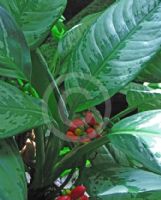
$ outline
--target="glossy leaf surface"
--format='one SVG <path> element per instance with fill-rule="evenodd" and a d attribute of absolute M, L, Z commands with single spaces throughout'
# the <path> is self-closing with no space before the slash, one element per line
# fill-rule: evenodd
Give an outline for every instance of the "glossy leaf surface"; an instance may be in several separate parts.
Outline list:
<path fill-rule="evenodd" d="M 98 18 L 96 22 L 89 27 L 87 32 L 85 33 L 76 49 L 73 53 L 69 62 L 69 67 L 66 83 L 66 88 L 69 92 L 68 102 L 73 110 L 80 111 L 96 105 L 111 97 L 128 83 L 135 78 L 138 74 L 160 49 L 161 41 L 161 0 L 153 0 L 151 1 L 147 0 L 141 1 L 143 0 L 119 0 L 111 6 Z"/>
<path fill-rule="evenodd" d="M 48 109 L 45 103 L 42 101 L 38 99 L 26 95 L 15 87 L 9 84 L 2 81 L 0 81 L 0 134 L 0 138 L 3 138 L 10 137 L 28 130 L 50 122 L 52 119 L 49 113 L 48 114 Z"/>
<path fill-rule="evenodd" d="M 142 166 L 148 169 L 157 173 L 161 174 L 161 144 L 160 146 L 161 140 L 161 110 L 151 110 L 153 111 L 148 111 L 140 113 L 124 119 L 114 125 L 112 129 L 111 134 L 108 134 L 108 136 L 114 146 L 124 153 L 131 161 L 137 161 Z"/>
<path fill-rule="evenodd" d="M 23 34 L 11 17 L 1 6 L 0 8 L 0 75 L 15 78 L 21 78 L 19 79 L 29 80 L 31 75 L 31 62 L 29 50 Z"/>
<path fill-rule="evenodd" d="M 75 48 L 76 48 L 80 40 L 83 36 L 83 35 L 88 29 L 88 27 L 92 25 L 97 19 L 100 14 L 101 16 L 101 13 L 96 13 L 85 17 L 81 22 L 66 32 L 64 36 L 60 41 L 58 45 L 58 52 L 61 58 L 64 58 L 70 54 L 71 54 L 74 49 Z"/>
<path fill-rule="evenodd" d="M 128 85 L 123 88 L 120 92 L 125 95 L 127 95 L 128 92 L 134 90 L 143 90 L 147 91 L 151 89 L 151 88 L 142 84 L 137 83 L 133 82 L 130 82 Z"/>
<path fill-rule="evenodd" d="M 161 81 L 161 63 L 160 65 L 161 61 L 161 51 L 157 53 L 151 61 L 141 73 L 140 75 L 139 73 L 139 78 L 138 76 L 139 81 L 145 82 L 160 83 Z"/>
<path fill-rule="evenodd" d="M 63 121 L 64 117 L 66 119 L 68 116 L 67 110 L 66 109 L 65 104 L 59 90 L 55 81 L 52 75 L 44 58 L 41 53 L 41 51 L 37 49 L 36 51 L 32 51 L 31 56 L 32 57 L 33 69 L 31 81 L 32 84 L 37 91 L 39 95 L 48 105 L 50 109 L 54 119 L 60 124 L 59 125 L 64 123 Z M 61 127 L 63 130 L 63 125 Z"/>
<path fill-rule="evenodd" d="M 127 100 L 129 105 L 131 106 L 135 106 L 140 110 L 138 111 L 143 111 L 155 109 L 161 109 L 161 90 L 159 89 L 157 89 L 153 90 L 154 89 L 148 90 L 143 90 L 143 89 L 138 90 L 140 89 L 136 90 L 132 90 L 128 91 L 127 96 Z"/>
<path fill-rule="evenodd" d="M 13 139 L 8 139 L 4 140 L 0 140 L 0 188 L 0 199 L 5 200 L 11 200 L 9 199 L 16 200 L 27 200 L 27 186 L 25 174 L 24 166 L 21 159 L 18 148 L 17 147 Z"/>
<path fill-rule="evenodd" d="M 46 37 L 48 35 L 51 28 L 54 23 L 55 23 L 62 13 L 66 5 L 66 0 L 34 0 L 36 1 L 30 0 L 22 0 L 18 1 L 16 0 L 8 1 L 4 0 L 0 0 L 0 3 L 7 8 L 7 9 L 15 19 L 23 31 L 28 42 L 29 46 L 33 48 L 40 44 Z"/>
<path fill-rule="evenodd" d="M 161 176 L 156 174 L 141 170 L 137 169 L 121 167 L 114 167 L 112 168 L 106 165 L 99 165 L 94 168 L 88 169 L 87 169 L 85 174 L 83 175 L 87 178 L 86 179 L 83 184 L 84 184 L 88 187 L 87 191 L 92 199 L 97 200 L 127 200 L 131 199 L 140 200 L 157 200 L 160 198 L 161 192 Z"/>

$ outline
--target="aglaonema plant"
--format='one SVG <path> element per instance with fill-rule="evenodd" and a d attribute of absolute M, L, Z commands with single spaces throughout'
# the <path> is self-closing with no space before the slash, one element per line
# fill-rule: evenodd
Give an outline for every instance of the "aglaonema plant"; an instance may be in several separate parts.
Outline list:
<path fill-rule="evenodd" d="M 16 200 L 36 199 L 79 200 L 98 199 L 102 200 L 111 199 L 139 199 L 159 200 L 161 193 L 161 144 L 161 92 L 159 86 L 161 70 L 160 62 L 161 58 L 161 0 L 156 0 L 127 0 L 120 0 L 114 3 L 102 12 L 92 14 L 86 17 L 78 24 L 62 36 L 58 43 L 58 47 L 50 68 L 41 51 L 40 47 L 49 34 L 53 26 L 61 17 L 66 5 L 66 0 L 16 1 L 8 1 L 0 0 L 0 122 L 0 199 L 7 200 L 11 199 Z M 127 96 L 128 108 L 110 118 L 110 105 L 105 105 L 105 116 L 101 116 L 95 107 L 120 92 Z M 23 148 L 18 147 L 19 143 L 16 139 L 29 130 L 33 130 L 29 135 Z M 24 157 L 26 149 L 30 151 L 30 157 Z M 27 184 L 26 175 L 31 177 Z M 137 114 L 131 115 L 134 110 Z"/>

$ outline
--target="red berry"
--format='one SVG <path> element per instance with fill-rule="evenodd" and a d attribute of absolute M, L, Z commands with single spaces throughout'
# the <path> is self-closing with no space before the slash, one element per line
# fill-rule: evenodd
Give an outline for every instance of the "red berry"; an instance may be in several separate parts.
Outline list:
<path fill-rule="evenodd" d="M 81 141 L 79 142 L 83 143 L 87 143 L 91 142 L 90 138 L 83 138 L 79 140 Z"/>
<path fill-rule="evenodd" d="M 90 127 L 90 128 L 87 129 L 86 132 L 87 133 L 89 138 L 93 139 L 97 137 L 97 133 L 96 133 L 95 129 L 94 129 Z"/>
<path fill-rule="evenodd" d="M 60 196 L 55 199 L 57 200 L 71 200 L 71 197 L 67 195 L 63 196 Z"/>
<path fill-rule="evenodd" d="M 78 186 L 71 191 L 71 195 L 70 195 L 72 200 L 76 200 L 83 196 L 86 190 L 86 188 L 82 185 L 80 186 Z"/>
<path fill-rule="evenodd" d="M 83 196 L 78 199 L 80 200 L 89 200 L 89 198 L 85 195 L 83 195 Z"/>
<path fill-rule="evenodd" d="M 86 113 L 85 120 L 87 124 L 92 126 L 97 125 L 96 119 L 95 118 L 92 112 L 89 111 Z"/>
<path fill-rule="evenodd" d="M 67 131 L 66 135 L 68 139 L 69 139 L 74 142 L 75 142 L 79 140 L 79 137 L 74 134 L 73 132 L 69 131 Z"/>
<path fill-rule="evenodd" d="M 75 129 L 79 128 L 83 128 L 85 124 L 84 124 L 83 120 L 79 119 L 74 119 L 76 120 L 73 120 L 70 124 L 69 130 L 74 132 L 75 130 Z"/>
<path fill-rule="evenodd" d="M 75 134 L 71 131 L 67 131 L 66 135 L 70 137 L 71 136 L 75 136 Z"/>

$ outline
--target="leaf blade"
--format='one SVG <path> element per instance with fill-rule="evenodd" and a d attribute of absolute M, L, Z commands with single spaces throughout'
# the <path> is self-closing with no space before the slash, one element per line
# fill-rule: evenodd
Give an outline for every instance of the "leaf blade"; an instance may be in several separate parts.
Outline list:
<path fill-rule="evenodd" d="M 18 200 L 16 199 L 23 200 L 27 200 L 27 184 L 25 174 L 24 166 L 17 147 L 14 140 L 12 139 L 7 139 L 5 140 L 0 140 L 0 149 L 1 147 L 0 156 L 0 175 L 1 179 L 0 180 L 0 184 L 1 198 L 3 198 L 3 200 L 8 200 L 12 197 L 13 200 Z"/>
<path fill-rule="evenodd" d="M 1 123 L 0 128 L 0 138 L 4 138 L 16 135 L 23 132 L 33 128 L 44 124 L 49 123 L 53 120 L 52 119 L 45 103 L 42 101 L 38 99 L 26 95 L 16 88 L 7 83 L 0 81 L 0 116 Z"/>
<path fill-rule="evenodd" d="M 132 162 L 133 160 L 138 162 L 140 166 L 147 168 L 149 170 L 157 173 L 160 174 L 161 164 L 160 156 L 161 154 L 161 149 L 159 143 L 161 141 L 160 128 L 161 110 L 150 110 L 152 111 L 148 111 L 140 113 L 124 119 L 114 125 L 111 131 L 111 134 L 108 135 L 108 137 L 114 146 L 124 153 Z"/>
<path fill-rule="evenodd" d="M 28 50 L 27 44 L 23 35 L 21 31 L 17 26 L 16 24 L 6 11 L 1 6 L 0 9 L 0 17 L 1 15 L 0 22 L 0 28 L 1 32 L 0 37 L 0 75 L 2 76 L 6 76 L 14 78 L 19 78 L 25 80 L 30 80 L 31 72 L 31 62 L 29 48 Z"/>
<path fill-rule="evenodd" d="M 0 0 L 0 2 L 3 6 L 7 8 L 7 9 L 12 15 L 15 19 L 23 31 L 28 43 L 31 48 L 34 48 L 41 44 L 48 34 L 53 24 L 55 23 L 62 13 L 66 5 L 66 0 L 58 0 L 60 1 L 54 0 L 48 0 L 46 1 L 42 0 L 38 1 L 38 0 L 34 1 L 30 0 L 21 0 L 21 2 L 17 1 L 18 0 L 10 1 Z"/>
<path fill-rule="evenodd" d="M 154 90 L 152 89 L 145 90 L 139 89 L 135 90 L 129 90 L 126 97 L 127 99 L 128 104 L 132 106 L 136 106 L 139 110 L 140 111 L 145 111 L 155 109 L 160 109 L 161 107 L 161 90 L 159 89 Z"/>
<path fill-rule="evenodd" d="M 73 110 L 80 111 L 96 105 L 111 97 L 129 82 L 135 78 L 140 71 L 144 68 L 146 63 L 151 60 L 155 53 L 160 50 L 161 36 L 159 30 L 161 25 L 160 7 L 160 1 L 134 1 L 132 0 L 128 1 L 122 0 L 117 2 L 104 12 L 89 29 L 82 39 L 77 49 L 73 54 L 69 63 L 68 78 L 66 81 L 66 90 L 76 90 L 78 91 L 69 96 L 68 99 L 69 104 Z M 82 90 L 85 90 L 84 94 L 82 96 Z M 72 104 L 73 100 L 75 102 L 74 107 Z M 155 34 L 150 30 L 155 30 Z"/>
<path fill-rule="evenodd" d="M 149 199 L 157 200 L 161 192 L 160 188 L 161 176 L 145 171 L 137 169 L 135 169 L 127 167 L 122 167 L 116 166 L 107 168 L 107 167 L 100 165 L 99 165 L 94 168 L 90 169 L 87 169 L 84 175 L 85 181 L 82 183 L 88 188 L 87 192 L 89 193 L 91 199 L 107 200 L 105 199 L 112 200 L 114 199 L 119 200 L 127 200 L 131 199 L 142 200 L 146 198 Z"/>

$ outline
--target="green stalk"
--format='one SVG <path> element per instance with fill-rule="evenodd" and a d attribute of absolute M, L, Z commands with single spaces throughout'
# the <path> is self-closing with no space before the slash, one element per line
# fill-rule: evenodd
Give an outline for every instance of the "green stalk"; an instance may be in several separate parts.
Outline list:
<path fill-rule="evenodd" d="M 44 169 L 45 167 L 45 171 L 44 174 L 45 172 L 44 184 L 47 185 L 48 185 L 48 184 L 49 176 L 51 180 L 52 179 L 52 175 L 51 173 L 52 167 L 56 164 L 59 157 L 59 153 L 61 148 L 61 142 L 59 138 L 54 135 L 55 134 L 51 132 L 51 134 L 50 134 L 48 143 L 46 151 L 46 157 L 45 164 Z"/>
<path fill-rule="evenodd" d="M 57 51 L 55 53 L 54 51 L 54 56 L 52 61 L 50 69 L 52 74 L 55 76 L 55 73 L 57 64 L 59 57 L 59 55 Z"/>
<path fill-rule="evenodd" d="M 79 167 L 79 175 L 75 183 L 75 185 L 79 185 L 84 171 L 86 166 L 86 164 L 87 156 L 85 156 L 87 155 L 83 156 L 81 163 Z"/>
<path fill-rule="evenodd" d="M 64 124 L 64 120 L 68 118 L 68 112 L 65 104 L 55 81 L 50 70 L 49 69 L 47 64 L 39 49 L 35 50 L 37 51 L 32 52 L 32 61 L 34 68 L 33 66 L 32 80 L 32 84 L 34 87 L 38 92 L 41 98 L 44 98 L 44 95 L 47 89 L 49 90 L 48 92 L 49 96 L 48 99 L 44 99 L 48 105 L 55 121 L 53 122 L 53 126 L 56 126 L 57 129 L 63 132 L 65 128 Z M 44 171 L 43 176 L 44 174 L 43 182 L 43 186 L 41 182 L 41 187 L 44 187 L 44 183 L 48 184 L 48 175 L 50 178 L 51 172 L 51 170 L 53 166 L 56 162 L 58 158 L 59 154 L 59 151 L 61 147 L 61 142 L 59 138 L 54 135 L 52 132 L 48 142 L 47 148 L 45 152 Z M 38 80 L 34 78 L 38 75 Z M 38 144 L 40 141 L 40 139 L 38 139 Z M 40 173 L 42 172 L 38 172 L 36 173 Z"/>
<path fill-rule="evenodd" d="M 109 120 L 113 123 L 117 123 L 116 122 L 120 121 L 120 119 L 126 116 L 132 112 L 136 110 L 136 107 L 128 107 L 128 108 L 121 112 L 116 115 Z"/>
<path fill-rule="evenodd" d="M 110 142 L 107 136 L 104 136 L 90 143 L 77 147 L 72 151 L 68 154 L 54 166 L 53 167 L 52 171 L 53 179 L 49 181 L 52 182 L 54 180 L 56 180 L 64 170 L 64 169 L 71 168 L 72 165 L 82 159 L 84 156 L 89 154 L 94 151 L 101 146 L 105 144 Z"/>
<path fill-rule="evenodd" d="M 44 174 L 44 170 L 45 154 L 45 146 L 44 135 L 44 131 L 42 127 L 38 127 L 40 128 L 35 129 L 36 143 L 36 164 L 34 178 L 33 182 L 31 186 L 32 189 L 36 189 L 41 187 L 43 184 Z"/>
<path fill-rule="evenodd" d="M 58 86 L 60 86 L 64 81 L 66 77 L 65 73 L 64 75 L 60 75 L 56 80 L 57 87 Z"/>
<path fill-rule="evenodd" d="M 49 96 L 48 99 L 44 99 L 48 105 L 55 121 L 62 127 L 63 123 L 61 117 L 66 118 L 68 117 L 68 112 L 65 104 L 56 83 L 48 66 L 46 62 L 46 61 L 42 55 L 40 50 L 38 49 L 35 50 L 37 51 L 33 51 L 31 55 L 32 55 L 33 70 L 32 73 L 32 80 L 31 82 L 33 86 L 36 90 L 41 98 L 44 98 L 44 93 L 45 95 L 46 90 L 50 90 L 48 92 Z M 38 77 L 38 79 L 34 78 L 38 75 L 36 74 L 40 75 Z"/>

